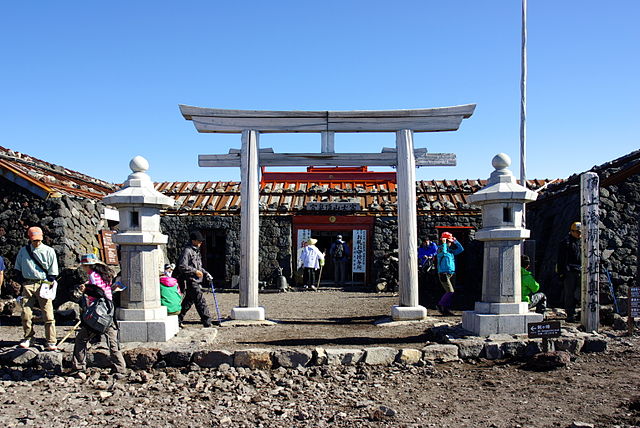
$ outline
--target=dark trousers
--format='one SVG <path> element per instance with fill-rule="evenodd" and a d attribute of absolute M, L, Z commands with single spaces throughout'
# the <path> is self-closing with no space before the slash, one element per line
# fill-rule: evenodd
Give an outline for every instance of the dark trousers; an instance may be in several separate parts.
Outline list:
<path fill-rule="evenodd" d="M 313 268 L 309 268 L 305 267 L 304 269 L 306 281 L 305 279 L 305 285 L 310 286 L 315 286 L 316 280 L 315 269 Z"/>
<path fill-rule="evenodd" d="M 84 370 L 86 366 L 87 345 L 93 338 L 101 334 L 85 326 L 82 326 L 76 336 L 73 353 L 72 363 L 72 367 L 77 370 Z M 118 332 L 114 322 L 105 333 L 104 333 L 114 367 L 117 372 L 122 373 L 126 371 L 126 364 L 119 346 L 118 337 L 117 339 Z"/>
<path fill-rule="evenodd" d="M 203 324 L 208 327 L 211 323 L 211 316 L 199 283 L 187 283 L 185 296 L 182 302 L 182 307 L 179 316 L 179 321 L 182 322 L 186 314 L 194 304 Z"/>
<path fill-rule="evenodd" d="M 547 299 L 545 294 L 541 292 L 531 294 L 533 295 L 529 296 L 530 300 L 528 305 L 529 309 L 535 308 L 536 313 L 544 314 L 546 310 L 547 306 Z"/>
<path fill-rule="evenodd" d="M 576 307 L 580 303 L 581 291 L 581 271 L 569 271 L 565 273 L 563 282 L 564 302 L 564 306 L 568 318 L 575 317 Z"/>
<path fill-rule="evenodd" d="M 338 285 L 343 285 L 347 280 L 347 274 L 346 270 L 347 266 L 347 260 L 334 260 L 334 282 Z"/>

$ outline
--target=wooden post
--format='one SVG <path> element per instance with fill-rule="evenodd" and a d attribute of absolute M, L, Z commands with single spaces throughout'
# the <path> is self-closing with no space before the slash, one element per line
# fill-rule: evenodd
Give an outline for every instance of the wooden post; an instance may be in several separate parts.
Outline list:
<path fill-rule="evenodd" d="M 413 143 L 413 132 L 407 129 L 396 132 L 397 160 L 397 191 L 399 256 L 399 306 L 418 307 L 418 272 L 417 249 L 417 224 L 415 162 Z"/>
<path fill-rule="evenodd" d="M 582 310 L 581 321 L 587 332 L 598 331 L 599 327 L 599 271 L 600 261 L 599 238 L 599 211 L 598 207 L 599 201 L 599 178 L 597 174 L 592 172 L 588 172 L 581 175 L 581 219 L 582 229 L 581 246 L 582 250 L 581 295 L 581 306 Z"/>
<path fill-rule="evenodd" d="M 324 131 L 326 132 L 321 132 L 321 136 L 322 140 L 321 145 L 321 153 L 334 153 L 335 151 L 334 144 L 335 132 L 329 131 Z"/>
<path fill-rule="evenodd" d="M 241 166 L 241 233 L 240 245 L 241 249 L 240 262 L 239 307 L 253 308 L 258 306 L 258 281 L 259 259 L 259 190 L 258 167 L 259 134 L 256 130 L 242 131 Z"/>

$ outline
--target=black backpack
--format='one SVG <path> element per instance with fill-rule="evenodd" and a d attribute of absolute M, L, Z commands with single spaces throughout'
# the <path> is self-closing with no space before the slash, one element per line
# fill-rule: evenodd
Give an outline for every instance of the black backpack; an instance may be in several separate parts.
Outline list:
<path fill-rule="evenodd" d="M 97 288 L 94 290 L 90 290 L 89 295 L 96 298 L 92 304 L 88 305 L 87 304 L 86 298 L 83 297 L 81 301 L 81 307 L 83 310 L 81 317 L 82 323 L 89 328 L 101 334 L 107 331 L 113 322 L 115 313 L 115 304 L 105 296 L 103 290 Z"/>
<path fill-rule="evenodd" d="M 334 250 L 333 256 L 335 259 L 339 259 L 343 258 L 344 254 L 344 246 L 342 242 L 337 242 L 335 247 Z"/>

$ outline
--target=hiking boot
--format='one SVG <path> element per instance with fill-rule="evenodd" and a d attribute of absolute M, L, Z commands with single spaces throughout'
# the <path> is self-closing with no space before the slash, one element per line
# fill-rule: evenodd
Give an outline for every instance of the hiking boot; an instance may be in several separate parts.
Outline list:
<path fill-rule="evenodd" d="M 30 347 L 30 339 L 26 338 L 28 339 L 25 339 L 19 343 L 19 347 L 22 348 L 26 349 Z"/>
<path fill-rule="evenodd" d="M 209 319 L 208 321 L 203 322 L 203 326 L 204 328 L 208 328 L 212 327 L 212 323 Z"/>
<path fill-rule="evenodd" d="M 318 288 L 315 286 L 311 286 L 311 290 L 316 291 L 318 291 Z"/>
<path fill-rule="evenodd" d="M 45 346 L 45 351 L 57 351 L 58 349 L 57 344 L 55 343 L 48 343 L 46 347 Z"/>

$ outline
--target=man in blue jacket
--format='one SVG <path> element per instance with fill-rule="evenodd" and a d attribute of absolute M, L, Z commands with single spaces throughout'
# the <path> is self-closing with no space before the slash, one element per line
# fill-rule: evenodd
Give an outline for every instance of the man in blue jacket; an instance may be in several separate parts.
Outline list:
<path fill-rule="evenodd" d="M 437 305 L 438 310 L 444 315 L 452 315 L 450 308 L 452 304 L 454 291 L 455 279 L 455 256 L 459 254 L 464 250 L 462 246 L 452 234 L 448 232 L 443 232 L 441 236 L 441 244 L 438 248 L 437 253 L 437 264 L 439 280 L 445 291 Z"/>

